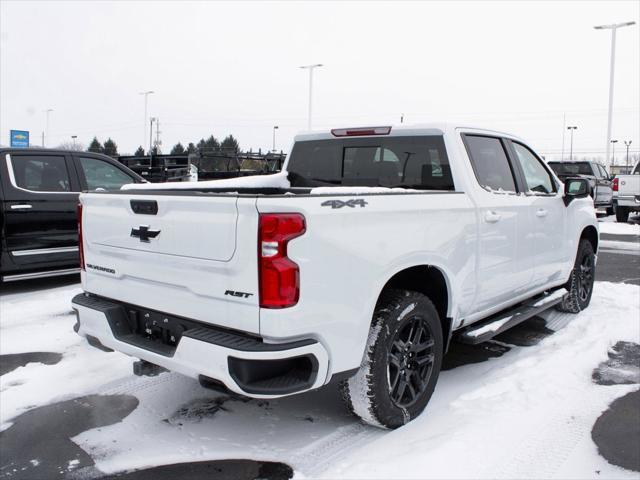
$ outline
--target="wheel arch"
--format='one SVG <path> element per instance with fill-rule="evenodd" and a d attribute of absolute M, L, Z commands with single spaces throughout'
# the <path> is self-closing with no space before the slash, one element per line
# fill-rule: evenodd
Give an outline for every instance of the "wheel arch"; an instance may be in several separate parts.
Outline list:
<path fill-rule="evenodd" d="M 580 240 L 584 239 L 588 240 L 591 244 L 595 253 L 597 253 L 598 249 L 599 237 L 597 229 L 592 225 L 588 225 L 583 229 L 581 233 Z"/>
<path fill-rule="evenodd" d="M 442 328 L 443 338 L 445 341 L 445 350 L 448 346 L 452 331 L 452 321 L 450 314 L 452 303 L 451 287 L 446 274 L 443 270 L 438 267 L 433 265 L 424 264 L 407 267 L 395 273 L 389 278 L 380 291 L 376 302 L 376 306 L 385 290 L 392 288 L 415 291 L 426 295 L 433 303 L 439 315 Z"/>

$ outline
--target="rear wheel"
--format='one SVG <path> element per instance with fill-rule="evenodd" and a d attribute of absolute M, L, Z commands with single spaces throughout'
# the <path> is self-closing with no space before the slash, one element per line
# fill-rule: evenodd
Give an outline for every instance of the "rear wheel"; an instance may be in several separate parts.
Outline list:
<path fill-rule="evenodd" d="M 625 223 L 628 221 L 629 213 L 629 209 L 626 207 L 616 206 L 615 211 L 616 217 L 616 221 L 621 223 Z"/>
<path fill-rule="evenodd" d="M 390 289 L 382 294 L 377 306 L 369 335 L 362 365 L 356 375 L 341 383 L 342 395 L 350 410 L 369 424 L 393 429 L 405 424 L 424 410 L 434 390 L 441 366 L 443 351 L 442 329 L 437 311 L 427 296 L 416 292 Z"/>
<path fill-rule="evenodd" d="M 557 309 L 564 312 L 574 313 L 578 313 L 588 307 L 592 294 L 595 275 L 595 255 L 592 244 L 587 239 L 582 239 L 579 244 L 576 260 L 569 281 L 565 287 L 568 291 L 560 304 L 558 304 Z"/>
<path fill-rule="evenodd" d="M 614 214 L 614 210 L 615 211 L 613 206 L 606 208 L 606 215 L 609 216 Z"/>

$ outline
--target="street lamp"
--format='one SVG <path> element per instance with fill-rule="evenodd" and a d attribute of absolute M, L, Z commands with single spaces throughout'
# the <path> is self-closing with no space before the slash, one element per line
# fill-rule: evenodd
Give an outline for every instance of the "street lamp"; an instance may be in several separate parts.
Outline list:
<path fill-rule="evenodd" d="M 611 164 L 612 166 L 615 165 L 615 145 L 618 141 L 617 139 L 613 139 L 609 141 L 612 145 L 612 157 Z"/>
<path fill-rule="evenodd" d="M 280 127 L 276 126 L 273 126 L 273 138 L 272 151 L 275 152 L 276 150 L 276 145 L 275 140 L 276 130 Z"/>
<path fill-rule="evenodd" d="M 144 133 L 142 145 L 144 145 L 144 144 L 146 140 L 146 128 L 148 112 L 148 95 L 156 93 L 153 91 L 146 91 L 144 92 L 139 92 L 139 95 L 144 95 L 144 123 L 143 121 L 144 129 Z"/>
<path fill-rule="evenodd" d="M 298 68 L 305 69 L 309 69 L 309 93 L 308 116 L 308 130 L 311 130 L 312 126 L 312 100 L 313 78 L 313 72 L 315 68 L 324 66 L 322 64 L 313 64 L 311 65 L 301 66 Z"/>
<path fill-rule="evenodd" d="M 72 142 L 74 150 L 75 150 L 76 146 L 76 143 L 77 135 L 72 135 L 71 138 L 72 138 Z"/>
<path fill-rule="evenodd" d="M 47 145 L 49 141 L 49 133 L 50 117 L 50 113 L 54 111 L 54 110 L 50 108 L 46 110 L 45 109 L 46 117 L 45 140 L 43 143 L 43 147 L 47 146 Z"/>
<path fill-rule="evenodd" d="M 629 148 L 632 142 L 631 140 L 627 141 L 625 139 L 624 143 L 626 147 L 626 162 L 627 171 L 629 168 Z"/>
<path fill-rule="evenodd" d="M 611 45 L 610 68 L 609 98 L 608 111 L 607 139 L 606 152 L 606 159 L 609 159 L 609 145 L 611 142 L 612 120 L 613 101 L 614 79 L 615 55 L 616 33 L 617 29 L 622 27 L 634 25 L 635 21 L 626 22 L 615 24 L 594 26 L 594 29 L 601 30 L 611 29 Z"/>
<path fill-rule="evenodd" d="M 567 130 L 570 130 L 571 137 L 570 140 L 570 161 L 574 160 L 573 159 L 573 155 L 572 157 L 573 151 L 573 138 L 574 130 L 577 130 L 578 127 L 576 126 L 569 126 L 568 125 Z"/>
<path fill-rule="evenodd" d="M 153 139 L 152 141 L 153 133 L 153 123 L 157 120 L 156 117 L 151 117 L 150 119 L 150 123 L 149 142 L 149 156 L 153 155 L 152 154 L 152 147 Z"/>

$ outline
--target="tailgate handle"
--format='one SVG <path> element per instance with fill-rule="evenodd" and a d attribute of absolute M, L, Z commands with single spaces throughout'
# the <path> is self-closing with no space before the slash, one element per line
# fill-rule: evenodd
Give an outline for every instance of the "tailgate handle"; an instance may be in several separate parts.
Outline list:
<path fill-rule="evenodd" d="M 158 211 L 158 206 L 156 200 L 131 200 L 130 203 L 132 209 L 134 213 L 138 214 L 151 215 L 156 215 Z"/>

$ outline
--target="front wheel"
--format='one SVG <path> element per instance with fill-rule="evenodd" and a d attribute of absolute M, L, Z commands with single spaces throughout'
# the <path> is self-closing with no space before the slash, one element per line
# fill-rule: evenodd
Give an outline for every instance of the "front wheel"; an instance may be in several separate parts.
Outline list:
<path fill-rule="evenodd" d="M 593 291 L 593 287 L 595 275 L 595 263 L 596 259 L 593 247 L 590 241 L 582 239 L 579 244 L 575 262 L 569 281 L 565 287 L 568 291 L 560 304 L 558 304 L 557 309 L 564 312 L 573 313 L 578 313 L 588 307 Z"/>
<path fill-rule="evenodd" d="M 341 384 L 341 392 L 348 407 L 352 412 L 371 425 L 393 429 L 405 424 L 422 412 L 433 394 L 441 366 L 443 351 L 443 339 L 441 325 L 437 310 L 426 295 L 411 291 L 390 289 L 381 296 L 376 308 L 361 367 L 355 375 Z"/>

